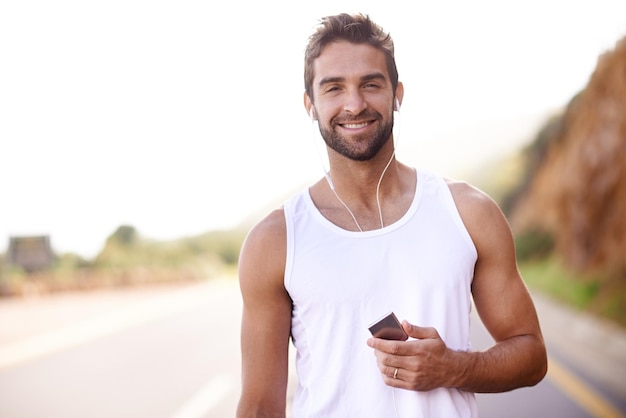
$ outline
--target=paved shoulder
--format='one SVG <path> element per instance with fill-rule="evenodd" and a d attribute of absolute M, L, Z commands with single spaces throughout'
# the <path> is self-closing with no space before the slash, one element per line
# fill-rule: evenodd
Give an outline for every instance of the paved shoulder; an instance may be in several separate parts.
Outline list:
<path fill-rule="evenodd" d="M 607 387 L 622 399 L 626 399 L 626 330 L 615 324 L 580 311 L 576 311 L 539 294 L 533 295 L 547 345 L 557 350 L 564 360 L 578 368 L 584 373 L 601 384 Z"/>

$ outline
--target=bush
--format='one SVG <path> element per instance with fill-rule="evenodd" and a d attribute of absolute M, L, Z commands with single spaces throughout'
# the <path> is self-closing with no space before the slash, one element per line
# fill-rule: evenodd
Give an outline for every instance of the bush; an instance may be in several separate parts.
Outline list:
<path fill-rule="evenodd" d="M 544 230 L 538 229 L 533 229 L 520 234 L 515 237 L 516 254 L 519 261 L 541 260 L 550 256 L 554 248 L 554 238 L 552 234 Z"/>

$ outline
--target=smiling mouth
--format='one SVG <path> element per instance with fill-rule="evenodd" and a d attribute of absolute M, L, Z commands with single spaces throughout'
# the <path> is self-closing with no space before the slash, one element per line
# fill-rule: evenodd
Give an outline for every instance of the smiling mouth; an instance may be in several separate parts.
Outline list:
<path fill-rule="evenodd" d="M 361 122 L 359 123 L 350 123 L 340 124 L 340 126 L 350 129 L 357 129 L 362 128 L 367 126 L 372 122 Z"/>

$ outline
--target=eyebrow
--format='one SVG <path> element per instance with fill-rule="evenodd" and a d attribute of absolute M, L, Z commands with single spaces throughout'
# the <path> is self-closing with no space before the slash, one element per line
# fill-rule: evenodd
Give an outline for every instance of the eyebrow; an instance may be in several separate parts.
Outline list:
<path fill-rule="evenodd" d="M 386 77 L 380 72 L 376 72 L 374 73 L 368 74 L 361 77 L 360 79 L 362 82 L 365 81 L 379 80 L 386 81 Z M 320 87 L 326 84 L 329 84 L 346 81 L 344 77 L 327 77 L 319 80 L 318 86 Z"/>

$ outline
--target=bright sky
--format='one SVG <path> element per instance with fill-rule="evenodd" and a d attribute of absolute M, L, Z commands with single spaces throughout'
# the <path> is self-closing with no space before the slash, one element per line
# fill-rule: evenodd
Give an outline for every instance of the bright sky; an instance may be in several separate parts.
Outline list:
<path fill-rule="evenodd" d="M 501 2 L 495 0 L 419 1 L 319 0 L 311 2 L 247 1 L 233 2 L 128 0 L 86 1 L 76 0 L 19 0 L 0 3 L 0 253 L 6 250 L 10 235 L 51 234 L 53 247 L 59 252 L 70 251 L 90 257 L 97 253 L 107 237 L 121 224 L 134 225 L 146 238 L 169 239 L 230 227 L 311 182 L 321 174 L 308 119 L 302 104 L 303 51 L 308 35 L 321 16 L 343 12 L 367 13 L 394 36 L 400 77 L 405 86 L 398 159 L 454 176 L 522 142 L 536 126 L 539 116 L 566 103 L 587 81 L 600 55 L 626 34 L 626 2 L 619 0 Z"/>

